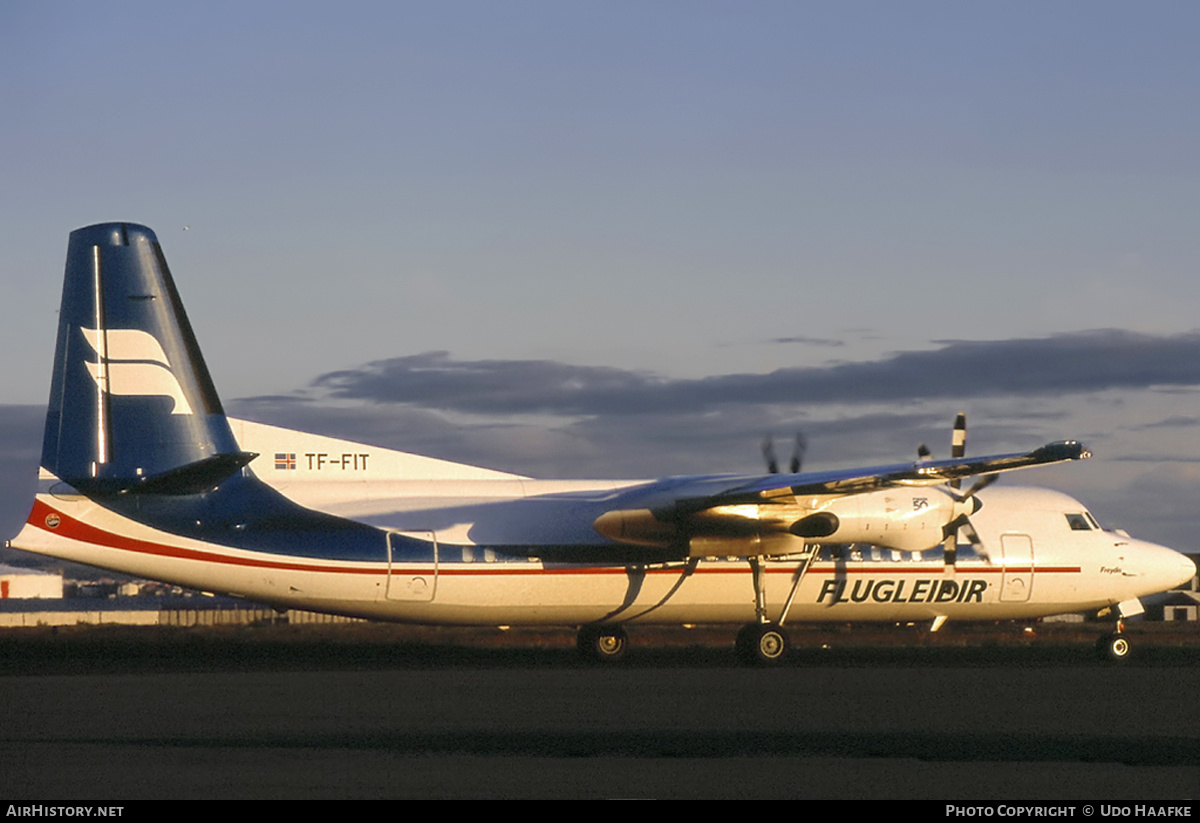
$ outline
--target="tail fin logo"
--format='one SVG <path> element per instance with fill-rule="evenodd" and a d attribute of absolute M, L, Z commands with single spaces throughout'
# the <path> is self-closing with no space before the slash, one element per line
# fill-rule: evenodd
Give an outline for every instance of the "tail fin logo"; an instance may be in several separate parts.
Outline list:
<path fill-rule="evenodd" d="M 103 331 L 80 327 L 85 339 L 97 355 L 97 362 L 86 362 L 87 369 L 100 391 L 111 395 L 134 396 L 165 396 L 174 400 L 173 414 L 194 414 L 160 344 L 150 333 L 136 329 L 108 329 Z"/>

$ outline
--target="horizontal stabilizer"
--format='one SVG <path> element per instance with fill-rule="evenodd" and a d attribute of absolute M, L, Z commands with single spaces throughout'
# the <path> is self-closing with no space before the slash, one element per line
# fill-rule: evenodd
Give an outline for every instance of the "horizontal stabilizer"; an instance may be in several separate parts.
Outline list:
<path fill-rule="evenodd" d="M 211 489 L 240 470 L 259 455 L 249 452 L 217 455 L 149 477 L 136 486 L 136 490 L 145 493 L 178 495 L 179 494 L 195 494 Z"/>

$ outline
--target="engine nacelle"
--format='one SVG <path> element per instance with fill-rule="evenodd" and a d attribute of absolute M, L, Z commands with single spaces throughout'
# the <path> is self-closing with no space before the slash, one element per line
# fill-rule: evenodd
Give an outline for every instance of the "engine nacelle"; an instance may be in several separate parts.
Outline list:
<path fill-rule="evenodd" d="M 675 548 L 693 556 L 773 556 L 803 551 L 805 542 L 866 543 L 903 551 L 924 551 L 943 543 L 945 526 L 961 516 L 972 514 L 980 506 L 976 497 L 958 500 L 942 487 L 898 487 L 869 493 L 780 499 L 767 503 L 748 503 L 719 506 L 683 515 L 646 509 L 609 511 L 597 518 L 593 527 L 601 534 L 617 542 L 644 547 Z"/>
<path fill-rule="evenodd" d="M 923 551 L 940 545 L 944 539 L 944 527 L 961 515 L 969 515 L 978 509 L 979 502 L 973 497 L 961 502 L 939 487 L 904 488 L 900 487 L 862 494 L 824 498 L 816 497 L 798 499 L 797 503 L 810 512 L 791 524 L 787 531 L 804 539 L 835 543 L 867 543 L 903 551 Z"/>

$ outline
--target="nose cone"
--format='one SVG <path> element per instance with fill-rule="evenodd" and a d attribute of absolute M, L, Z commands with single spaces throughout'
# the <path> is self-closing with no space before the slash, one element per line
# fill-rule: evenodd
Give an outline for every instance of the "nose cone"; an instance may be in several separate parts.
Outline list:
<path fill-rule="evenodd" d="M 1177 553 L 1178 557 L 1177 566 L 1178 581 L 1170 588 L 1181 586 L 1196 576 L 1197 571 L 1197 567 L 1195 563 L 1192 559 L 1185 555 Z"/>
<path fill-rule="evenodd" d="M 1169 590 L 1185 584 L 1196 575 L 1197 567 L 1189 557 L 1179 552 L 1162 546 L 1145 543 L 1138 547 L 1147 555 L 1146 574 L 1146 582 L 1156 587 L 1150 593 Z"/>

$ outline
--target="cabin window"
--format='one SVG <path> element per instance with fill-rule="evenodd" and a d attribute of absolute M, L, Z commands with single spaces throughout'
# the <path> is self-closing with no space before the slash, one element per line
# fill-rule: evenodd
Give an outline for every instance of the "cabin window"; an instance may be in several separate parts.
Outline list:
<path fill-rule="evenodd" d="M 1075 531 L 1085 531 L 1092 530 L 1092 527 L 1083 513 L 1069 513 L 1065 515 L 1070 528 Z"/>

